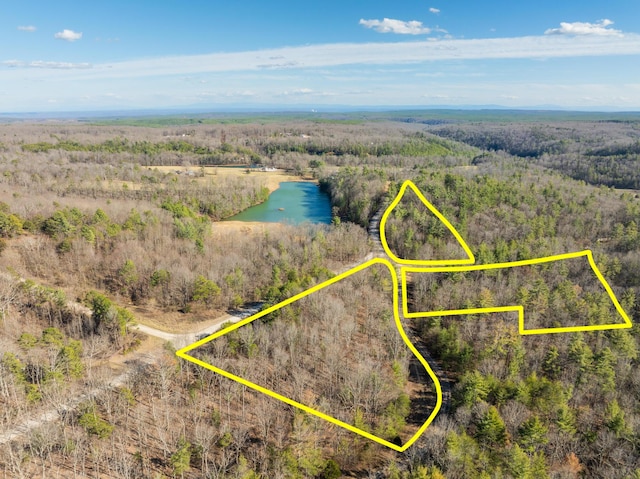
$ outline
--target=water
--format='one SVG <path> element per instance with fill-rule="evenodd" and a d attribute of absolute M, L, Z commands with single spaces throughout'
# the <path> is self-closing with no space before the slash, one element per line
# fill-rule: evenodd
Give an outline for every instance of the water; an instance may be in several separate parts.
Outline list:
<path fill-rule="evenodd" d="M 234 216 L 227 218 L 227 220 L 234 221 L 261 222 L 277 222 L 293 224 L 300 224 L 306 222 L 330 224 L 332 219 L 330 201 L 328 195 L 321 191 L 317 184 L 306 182 L 282 182 L 277 190 L 271 193 L 267 201 L 259 205 L 254 206 Z"/>

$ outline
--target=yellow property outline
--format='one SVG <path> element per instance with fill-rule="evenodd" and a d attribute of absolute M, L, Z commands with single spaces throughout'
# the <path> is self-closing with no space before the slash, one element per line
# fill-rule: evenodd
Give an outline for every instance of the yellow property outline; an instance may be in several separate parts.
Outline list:
<path fill-rule="evenodd" d="M 437 210 L 437 208 L 428 201 L 413 182 L 406 180 L 402 185 L 394 200 L 385 211 L 381 219 L 380 226 L 380 235 L 383 248 L 387 255 L 395 262 L 401 264 L 428 265 L 458 265 L 471 264 L 475 263 L 475 258 L 471 250 L 462 237 L 445 216 Z M 399 258 L 390 250 L 386 237 L 386 223 L 392 211 L 399 203 L 404 195 L 407 188 L 411 189 L 421 201 L 447 228 L 454 236 L 467 255 L 467 259 L 427 260 L 414 260 Z"/>
<path fill-rule="evenodd" d="M 248 387 L 272 397 L 362 436 L 399 452 L 405 451 L 409 447 L 419 438 L 433 420 L 441 408 L 442 400 L 442 392 L 440 383 L 427 361 L 423 358 L 407 336 L 404 330 L 399 316 L 398 299 L 398 279 L 394 267 L 387 259 L 375 258 L 368 261 L 275 305 L 270 307 L 177 351 L 176 355 L 184 359 L 235 381 Z M 393 285 L 393 307 L 395 324 L 403 340 L 425 369 L 434 383 L 436 392 L 436 405 L 427 420 L 407 442 L 400 446 L 377 436 L 275 392 L 187 354 L 188 352 L 254 321 L 266 315 L 367 268 L 376 264 L 380 264 L 386 266 L 391 274 Z"/>
<path fill-rule="evenodd" d="M 632 324 L 628 316 L 620 304 L 611 288 L 595 263 L 591 249 L 582 251 L 519 261 L 492 264 L 470 265 L 466 266 L 429 268 L 407 267 L 401 268 L 402 296 L 403 315 L 405 318 L 432 317 L 450 315 L 464 315 L 482 313 L 517 311 L 518 317 L 519 331 L 521 335 L 527 335 L 589 331 L 632 328 Z M 581 326 L 556 327 L 532 329 L 525 329 L 524 322 L 524 307 L 520 305 L 452 310 L 421 312 L 408 312 L 407 274 L 412 273 L 439 273 L 479 271 L 508 268 L 540 264 L 581 257 L 586 257 L 597 278 L 603 286 L 624 322 L 622 323 L 601 324 Z"/>
<path fill-rule="evenodd" d="M 374 258 L 311 288 L 181 349 L 176 352 L 177 356 L 318 417 L 399 452 L 405 451 L 420 437 L 432 422 L 441 408 L 443 399 L 441 384 L 428 363 L 410 341 L 403 328 L 399 313 L 398 303 L 399 283 L 394 266 L 387 259 Z M 393 285 L 393 315 L 396 326 L 404 342 L 425 369 L 435 386 L 436 398 L 435 407 L 425 422 L 409 440 L 402 445 L 397 445 L 287 397 L 214 366 L 187 354 L 188 352 L 256 320 L 268 314 L 365 269 L 375 264 L 385 265 L 391 273 Z M 422 194 L 413 182 L 407 180 L 402 185 L 396 197 L 383 214 L 380 224 L 381 243 L 387 255 L 396 263 L 414 265 L 414 267 L 401 267 L 402 295 L 402 309 L 404 318 L 428 317 L 450 315 L 463 315 L 481 313 L 517 311 L 519 320 L 519 331 L 521 335 L 528 335 L 631 328 L 633 324 L 621 306 L 613 291 L 595 264 L 591 250 L 587 250 L 526 260 L 493 264 L 474 265 L 475 257 L 465 241 L 453 226 Z M 524 327 L 524 309 L 523 305 L 424 312 L 408 312 L 407 274 L 414 272 L 439 273 L 489 270 L 539 264 L 587 256 L 590 265 L 596 276 L 607 292 L 616 309 L 623 319 L 623 323 L 531 329 L 527 331 Z M 440 219 L 457 240 L 467 255 L 468 259 L 434 260 L 408 260 L 399 258 L 392 253 L 386 239 L 385 229 L 387 220 L 392 211 L 401 200 L 407 188 L 411 189 L 431 212 Z"/>

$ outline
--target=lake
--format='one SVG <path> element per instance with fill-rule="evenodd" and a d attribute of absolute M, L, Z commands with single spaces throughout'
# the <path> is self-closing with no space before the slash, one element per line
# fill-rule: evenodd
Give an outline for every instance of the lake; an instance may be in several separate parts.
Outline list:
<path fill-rule="evenodd" d="M 330 199 L 326 193 L 322 192 L 317 184 L 309 182 L 282 182 L 277 190 L 271 193 L 267 201 L 261 204 L 251 207 L 236 215 L 225 219 L 231 221 L 264 222 L 276 222 L 294 224 L 300 224 L 305 222 L 330 224 L 332 219 Z"/>

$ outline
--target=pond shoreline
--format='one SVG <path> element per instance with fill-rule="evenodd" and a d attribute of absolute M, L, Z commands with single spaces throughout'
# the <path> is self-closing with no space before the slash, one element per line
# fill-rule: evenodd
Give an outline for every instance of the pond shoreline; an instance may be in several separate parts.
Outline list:
<path fill-rule="evenodd" d="M 237 221 L 255 223 L 283 223 L 298 224 L 306 222 L 325 224 L 331 224 L 331 204 L 328 195 L 321 191 L 317 181 L 296 181 L 283 181 L 279 183 L 279 187 L 270 194 L 266 201 L 248 208 L 237 214 L 222 220 L 224 222 Z M 308 188 L 311 183 L 314 187 Z"/>

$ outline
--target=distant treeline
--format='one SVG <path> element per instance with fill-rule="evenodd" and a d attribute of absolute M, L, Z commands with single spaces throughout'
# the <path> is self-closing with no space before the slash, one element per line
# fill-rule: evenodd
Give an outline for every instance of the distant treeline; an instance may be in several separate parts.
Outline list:
<path fill-rule="evenodd" d="M 269 155 L 277 153 L 293 152 L 304 153 L 312 155 L 333 155 L 340 156 L 349 155 L 361 157 L 370 156 L 378 157 L 383 156 L 398 155 L 415 157 L 420 156 L 444 156 L 453 154 L 455 150 L 451 143 L 438 139 L 426 138 L 422 135 L 416 135 L 404 141 L 389 141 L 370 143 L 344 141 L 338 144 L 332 143 L 311 141 L 303 142 L 297 141 L 277 142 L 270 142 L 263 145 L 264 152 Z"/>
<path fill-rule="evenodd" d="M 22 150 L 26 152 L 33 152 L 35 153 L 46 152 L 53 150 L 74 151 L 95 152 L 116 153 L 155 154 L 165 151 L 173 151 L 196 154 L 212 154 L 213 150 L 207 147 L 197 146 L 188 142 L 179 140 L 155 143 L 147 141 L 130 141 L 124 138 L 116 138 L 96 144 L 82 144 L 76 141 L 68 140 L 63 140 L 56 143 L 41 142 L 21 145 Z"/>
<path fill-rule="evenodd" d="M 78 152 L 120 154 L 125 153 L 140 156 L 157 157 L 164 153 L 181 154 L 195 159 L 197 164 L 217 164 L 228 161 L 232 155 L 244 161 L 260 162 L 263 156 L 271 157 L 278 154 L 289 153 L 297 153 L 315 156 L 334 155 L 332 156 L 380 157 L 393 155 L 411 157 L 446 156 L 464 152 L 453 142 L 419 132 L 399 139 L 378 139 L 371 141 L 320 138 L 310 139 L 305 136 L 265 139 L 255 142 L 249 147 L 241 145 L 234 145 L 224 142 L 217 147 L 183 140 L 151 141 L 144 140 L 136 141 L 118 137 L 97 143 L 83 143 L 73 140 L 61 139 L 54 143 L 41 141 L 33 143 L 25 143 L 20 146 L 23 152 L 34 153 L 44 153 L 57 150 L 71 152 Z"/>
<path fill-rule="evenodd" d="M 589 123 L 565 125 L 542 125 L 506 124 L 498 125 L 460 124 L 442 127 L 432 130 L 435 134 L 489 151 L 503 151 L 515 156 L 527 158 L 538 164 L 564 173 L 571 177 L 592 184 L 609 186 L 619 188 L 640 189 L 640 133 L 638 123 L 627 123 L 611 122 Z M 476 162 L 482 161 L 485 157 L 479 157 Z"/>
<path fill-rule="evenodd" d="M 152 157 L 157 157 L 163 153 L 171 153 L 185 155 L 197 158 L 199 164 L 222 164 L 228 162 L 230 155 L 236 154 L 243 161 L 259 161 L 261 157 L 251 150 L 240 146 L 234 146 L 224 142 L 217 148 L 203 145 L 199 145 L 182 140 L 174 140 L 158 142 L 144 141 L 131 141 L 125 138 L 115 138 L 92 144 L 86 144 L 71 140 L 61 140 L 56 143 L 44 142 L 30 143 L 21 145 L 22 151 L 33 153 L 44 153 L 56 150 L 71 152 L 81 152 L 115 154 L 126 153 L 139 156 Z"/>

